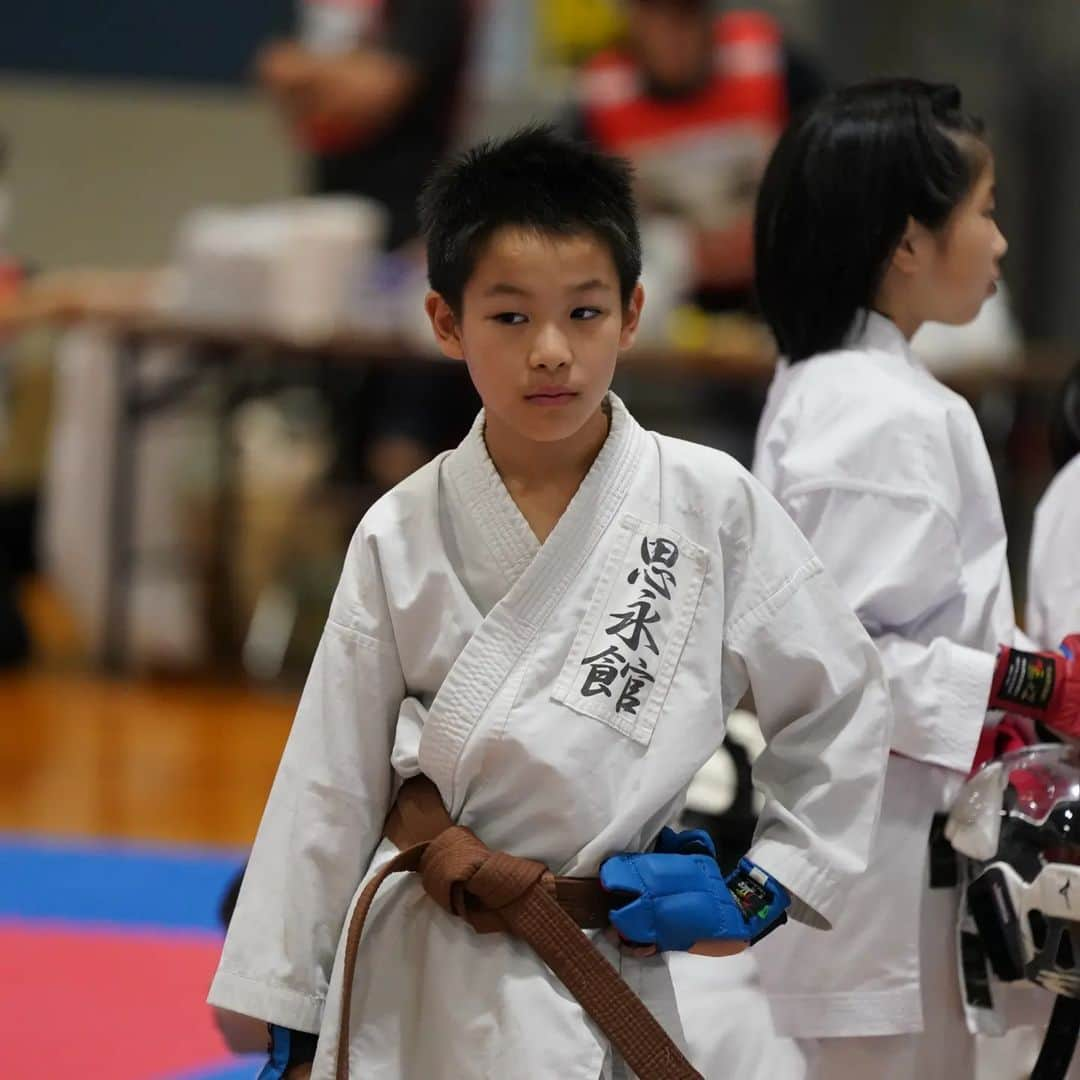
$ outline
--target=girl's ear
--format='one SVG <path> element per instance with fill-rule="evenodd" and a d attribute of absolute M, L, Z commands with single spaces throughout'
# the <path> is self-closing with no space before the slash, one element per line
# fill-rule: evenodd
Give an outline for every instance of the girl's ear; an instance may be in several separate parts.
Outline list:
<path fill-rule="evenodd" d="M 425 298 L 425 310 L 430 320 L 437 344 L 444 355 L 451 359 L 464 360 L 464 353 L 460 328 L 456 315 L 450 305 L 441 294 L 431 290 Z"/>
<path fill-rule="evenodd" d="M 926 243 L 931 240 L 930 231 L 909 216 L 903 235 L 892 256 L 891 266 L 903 275 L 910 275 L 919 271 L 923 266 Z"/>

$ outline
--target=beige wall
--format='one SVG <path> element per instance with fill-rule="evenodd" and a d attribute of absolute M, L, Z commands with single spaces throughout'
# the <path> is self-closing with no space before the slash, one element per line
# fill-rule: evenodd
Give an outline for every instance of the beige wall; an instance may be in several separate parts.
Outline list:
<path fill-rule="evenodd" d="M 11 247 L 20 255 L 49 268 L 83 265 L 122 267 L 156 264 L 167 256 L 176 222 L 187 209 L 210 203 L 259 201 L 295 191 L 298 166 L 271 112 L 255 93 L 116 83 L 80 83 L 0 78 L 0 130 L 8 140 L 8 181 L 14 205 Z"/>

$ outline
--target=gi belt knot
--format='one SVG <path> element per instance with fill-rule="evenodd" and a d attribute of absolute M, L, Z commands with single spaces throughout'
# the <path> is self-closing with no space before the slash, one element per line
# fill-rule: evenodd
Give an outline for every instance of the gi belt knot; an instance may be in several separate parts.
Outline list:
<path fill-rule="evenodd" d="M 553 877 L 545 865 L 536 861 L 489 849 L 470 829 L 460 826 L 451 826 L 432 840 L 420 860 L 419 870 L 425 890 L 445 911 L 463 918 L 479 933 L 504 932 L 511 927 L 508 917 L 513 907 L 540 881 L 553 892 Z"/>

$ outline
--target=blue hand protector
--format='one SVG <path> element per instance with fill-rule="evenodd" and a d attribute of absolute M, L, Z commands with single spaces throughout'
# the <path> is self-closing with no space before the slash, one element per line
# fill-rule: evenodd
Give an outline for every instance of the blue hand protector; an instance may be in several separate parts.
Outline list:
<path fill-rule="evenodd" d="M 702 829 L 694 829 L 677 832 L 669 827 L 664 827 L 661 831 L 654 850 L 659 853 L 680 854 L 704 854 L 716 857 L 714 842 L 708 832 Z"/>
<path fill-rule="evenodd" d="M 661 951 L 690 949 L 697 941 L 721 939 L 754 940 L 779 920 L 790 901 L 783 888 L 745 859 L 728 880 L 736 883 L 736 894 L 723 879 L 715 859 L 708 855 L 656 853 L 616 855 L 603 863 L 600 870 L 601 883 L 606 890 L 627 895 L 626 902 L 610 912 L 610 920 L 624 940 L 656 946 Z"/>
<path fill-rule="evenodd" d="M 270 1036 L 269 1059 L 259 1074 L 257 1080 L 281 1080 L 289 1069 L 295 1065 L 313 1061 L 318 1037 L 311 1033 L 296 1031 L 270 1023 L 269 1028 Z"/>

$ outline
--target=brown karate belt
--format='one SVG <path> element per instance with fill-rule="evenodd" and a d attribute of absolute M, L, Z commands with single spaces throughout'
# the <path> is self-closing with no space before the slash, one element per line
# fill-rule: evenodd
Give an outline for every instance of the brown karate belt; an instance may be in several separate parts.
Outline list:
<path fill-rule="evenodd" d="M 382 882 L 394 872 L 420 872 L 426 892 L 447 911 L 463 918 L 478 932 L 508 932 L 527 942 L 550 967 L 641 1080 L 703 1080 L 655 1018 L 580 928 L 606 927 L 610 903 L 597 878 L 557 878 L 544 864 L 488 849 L 470 830 L 452 823 L 434 783 L 420 775 L 404 784 L 386 822 L 384 833 L 401 851 L 365 886 L 353 912 L 347 933 L 336 1073 L 337 1080 L 349 1080 L 349 1055 L 351 998 L 360 941 L 367 913 Z"/>

